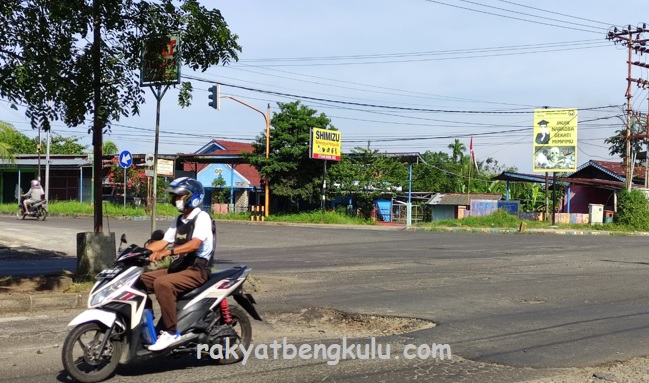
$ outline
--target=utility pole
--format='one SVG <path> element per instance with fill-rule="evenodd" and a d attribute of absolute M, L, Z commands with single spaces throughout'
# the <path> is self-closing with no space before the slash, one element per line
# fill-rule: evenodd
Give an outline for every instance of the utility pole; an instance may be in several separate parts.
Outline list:
<path fill-rule="evenodd" d="M 631 130 L 632 103 L 632 96 L 631 87 L 632 83 L 636 83 L 638 87 L 645 88 L 649 86 L 649 81 L 639 78 L 634 78 L 632 74 L 632 69 L 635 65 L 649 70 L 649 65 L 639 61 L 633 61 L 633 54 L 649 54 L 649 49 L 645 47 L 649 39 L 644 38 L 643 34 L 649 31 L 645 23 L 641 24 L 643 25 L 634 28 L 630 25 L 619 30 L 616 26 L 607 33 L 607 39 L 612 40 L 615 44 L 619 43 L 628 49 L 628 56 L 627 60 L 628 68 L 626 98 L 626 125 L 625 144 L 626 148 L 625 165 L 625 175 L 627 191 L 631 191 L 633 171 L 633 164 L 631 160 L 631 145 L 630 140 L 633 138 L 647 138 L 649 134 L 646 129 L 644 134 L 632 134 Z"/>

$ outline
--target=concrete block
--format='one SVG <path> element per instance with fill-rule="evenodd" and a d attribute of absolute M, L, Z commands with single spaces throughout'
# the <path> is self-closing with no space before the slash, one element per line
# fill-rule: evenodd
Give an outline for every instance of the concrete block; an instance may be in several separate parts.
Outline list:
<path fill-rule="evenodd" d="M 80 296 L 77 294 L 35 294 L 31 296 L 32 302 L 32 311 L 56 309 L 74 309 L 79 307 Z"/>
<path fill-rule="evenodd" d="M 77 233 L 77 276 L 89 275 L 93 276 L 104 269 L 112 267 L 114 263 L 116 255 L 116 241 L 114 232 L 104 233 L 85 232 L 81 233 Z"/>
<path fill-rule="evenodd" d="M 27 295 L 10 295 L 6 297 L 0 297 L 0 313 L 4 314 L 6 313 L 29 312 L 31 308 L 31 297 Z"/>

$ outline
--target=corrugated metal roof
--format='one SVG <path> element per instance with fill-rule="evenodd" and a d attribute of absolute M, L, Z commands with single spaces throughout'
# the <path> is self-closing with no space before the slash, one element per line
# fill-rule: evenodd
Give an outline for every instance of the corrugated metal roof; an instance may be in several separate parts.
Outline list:
<path fill-rule="evenodd" d="M 497 201 L 503 198 L 501 194 L 483 193 L 484 194 L 476 193 L 471 194 L 461 193 L 438 193 L 429 200 L 426 204 L 429 205 L 442 205 L 465 206 L 469 205 L 470 200 L 493 200 Z"/>
<path fill-rule="evenodd" d="M 49 160 L 50 166 L 55 167 L 59 167 L 63 166 L 72 167 L 91 166 L 92 164 L 88 162 L 85 158 L 80 159 L 60 158 L 50 158 Z M 25 159 L 21 158 L 16 158 L 15 163 L 16 166 L 38 166 L 38 159 L 28 158 Z M 46 166 L 46 159 L 44 155 L 40 161 L 42 166 Z M 0 160 L 0 165 L 9 165 L 9 162 L 4 160 Z"/>
<path fill-rule="evenodd" d="M 617 190 L 625 187 L 625 182 L 606 180 L 597 179 L 581 178 L 570 178 L 564 180 L 568 181 L 572 185 L 576 185 L 591 186 L 600 187 L 604 188 Z"/>

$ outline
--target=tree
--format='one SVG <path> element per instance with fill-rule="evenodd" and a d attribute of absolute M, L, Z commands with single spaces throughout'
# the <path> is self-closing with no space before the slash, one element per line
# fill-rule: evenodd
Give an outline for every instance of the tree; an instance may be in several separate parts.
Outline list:
<path fill-rule="evenodd" d="M 227 183 L 220 173 L 218 177 L 214 178 L 211 185 L 219 190 L 212 194 L 213 202 L 220 203 L 229 203 L 231 194 L 231 188 L 225 186 Z"/>
<path fill-rule="evenodd" d="M 5 146 L 9 147 L 10 152 L 12 156 L 19 154 L 37 154 L 38 137 L 30 138 L 26 135 L 17 131 L 13 126 L 0 122 L 0 143 Z M 87 147 L 78 142 L 81 138 L 76 136 L 68 137 L 64 137 L 58 134 L 51 134 L 50 151 L 51 154 L 83 154 Z M 43 144 L 43 151 L 46 149 Z"/>
<path fill-rule="evenodd" d="M 252 144 L 254 149 L 252 153 L 244 154 L 248 162 L 257 168 L 262 177 L 268 177 L 272 197 L 284 197 L 299 210 L 300 202 L 313 203 L 319 201 L 323 171 L 323 160 L 309 159 L 309 150 L 310 128 L 318 128 L 335 130 L 329 118 L 324 114 L 317 115 L 317 111 L 297 102 L 279 103 L 280 113 L 274 113 L 271 120 L 270 149 L 269 158 L 265 159 L 266 141 L 265 132 L 261 133 Z"/>
<path fill-rule="evenodd" d="M 447 153 L 426 151 L 422 155 L 424 162 L 413 166 L 413 190 L 442 192 L 454 191 L 454 181 L 457 176 L 455 172 L 455 166 L 451 167 L 453 164 L 450 157 Z"/>
<path fill-rule="evenodd" d="M 395 158 L 383 156 L 378 151 L 357 147 L 349 154 L 342 157 L 340 162 L 332 166 L 329 172 L 330 184 L 336 186 L 329 187 L 331 191 L 339 195 L 349 196 L 355 200 L 363 215 L 368 217 L 374 205 L 374 200 L 387 193 L 393 192 L 407 184 L 408 174 L 408 165 L 400 162 Z"/>
<path fill-rule="evenodd" d="M 60 135 L 56 134 L 51 134 L 50 153 L 53 154 L 82 154 L 86 151 L 87 147 L 86 145 L 83 145 L 78 142 L 81 138 L 76 136 L 68 137 L 64 137 Z M 33 139 L 36 143 L 37 138 Z"/>
<path fill-rule="evenodd" d="M 0 7 L 0 30 L 4 38 L 0 41 L 0 96 L 26 104 L 34 129 L 39 126 L 47 132 L 51 120 L 62 120 L 72 127 L 84 122 L 88 115 L 97 111 L 103 124 L 107 125 L 123 116 L 137 115 L 144 93 L 138 81 L 143 43 L 160 53 L 166 48 L 171 34 L 181 33 L 180 56 L 182 64 L 194 70 L 205 70 L 210 66 L 236 59 L 241 49 L 237 42 L 238 36 L 231 33 L 219 10 L 203 8 L 197 0 L 182 0 L 181 4 L 172 0 L 149 1 L 123 0 L 87 0 L 83 1 L 63 0 L 48 2 L 41 0 L 6 0 Z M 95 94 L 94 79 L 96 74 L 100 74 L 101 108 L 96 111 L 93 103 Z M 192 84 L 184 82 L 179 101 L 183 106 L 188 105 Z"/>
<path fill-rule="evenodd" d="M 448 145 L 448 148 L 451 149 L 452 153 L 451 155 L 454 163 L 458 163 L 461 161 L 464 156 L 464 151 L 466 151 L 466 146 L 462 143 L 461 143 L 459 139 L 455 139 L 454 143 Z"/>
<path fill-rule="evenodd" d="M 30 139 L 29 137 L 15 129 L 11 124 L 0 122 L 0 142 L 4 143 L 10 147 L 13 155 L 20 154 L 36 153 L 36 140 Z"/>
<path fill-rule="evenodd" d="M 117 145 L 112 141 L 107 141 L 109 140 L 103 142 L 102 149 L 103 154 L 105 154 L 112 155 L 120 153 L 119 152 Z"/>
<path fill-rule="evenodd" d="M 604 140 L 605 144 L 609 144 L 609 154 L 612 156 L 618 156 L 623 159 L 626 158 L 626 128 L 622 128 L 618 130 L 617 129 L 616 134 Z M 642 143 L 640 139 L 636 139 L 632 138 L 630 141 L 631 158 L 635 158 L 636 154 L 642 150 Z"/>
<path fill-rule="evenodd" d="M 198 0 L 184 0 L 180 2 L 171 0 L 148 1 L 122 0 L 59 0 L 55 1 L 33 0 L 5 0 L 0 3 L 0 32 L 4 38 L 0 42 L 0 96 L 27 106 L 28 114 L 33 127 L 40 127 L 47 131 L 52 120 L 62 120 L 69 126 L 76 126 L 85 122 L 87 116 L 92 115 L 94 158 L 102 158 L 102 132 L 122 116 L 137 115 L 144 98 L 136 74 L 140 68 L 143 45 L 151 52 L 172 53 L 174 49 L 179 54 L 170 56 L 193 70 L 205 70 L 210 66 L 235 60 L 241 49 L 218 9 L 209 10 L 199 4 Z M 95 232 L 103 232 L 100 177 L 95 177 Z M 186 106 L 190 104 L 192 85 L 186 81 L 180 88 L 179 105 Z M 180 33 L 181 39 L 180 47 L 171 48 L 169 35 Z M 166 59 L 155 53 L 152 67 L 159 67 Z M 94 173 L 101 174 L 101 161 L 95 161 Z"/>

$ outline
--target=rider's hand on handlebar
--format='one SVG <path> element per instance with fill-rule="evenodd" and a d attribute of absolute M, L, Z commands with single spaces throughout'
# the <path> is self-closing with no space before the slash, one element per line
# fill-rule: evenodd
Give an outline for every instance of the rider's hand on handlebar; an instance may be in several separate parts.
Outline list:
<path fill-rule="evenodd" d="M 169 251 L 165 250 L 161 250 L 163 251 L 154 252 L 150 255 L 149 260 L 152 262 L 160 261 L 161 260 L 165 257 L 169 255 Z"/>

